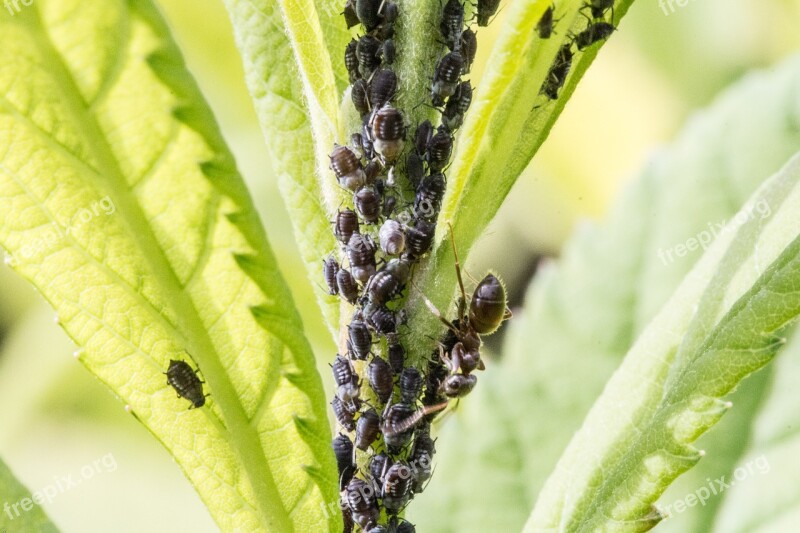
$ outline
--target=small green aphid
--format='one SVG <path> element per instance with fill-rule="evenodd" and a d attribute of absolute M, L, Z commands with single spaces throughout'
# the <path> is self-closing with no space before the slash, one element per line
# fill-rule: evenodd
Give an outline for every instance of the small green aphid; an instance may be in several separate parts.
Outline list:
<path fill-rule="evenodd" d="M 173 387 L 179 396 L 188 400 L 194 405 L 189 409 L 202 407 L 205 403 L 206 396 L 203 391 L 203 382 L 199 378 L 196 371 L 187 363 L 181 360 L 170 360 L 170 364 L 166 373 L 167 377 L 167 384 Z"/>

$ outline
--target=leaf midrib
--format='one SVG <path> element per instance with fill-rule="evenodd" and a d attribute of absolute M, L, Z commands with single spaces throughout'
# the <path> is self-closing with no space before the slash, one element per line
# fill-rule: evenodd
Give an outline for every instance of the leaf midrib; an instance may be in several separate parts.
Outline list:
<path fill-rule="evenodd" d="M 170 266 L 135 198 L 131 196 L 128 185 L 114 156 L 92 113 L 88 112 L 87 105 L 62 59 L 42 25 L 38 8 L 34 5 L 27 20 L 32 22 L 31 29 L 40 36 L 35 41 L 49 67 L 50 74 L 60 82 L 61 95 L 69 104 L 69 110 L 76 115 L 76 122 L 83 126 L 80 132 L 97 159 L 99 168 L 93 173 L 98 177 L 106 177 L 113 186 L 104 188 L 114 200 L 123 221 L 131 230 L 128 234 L 136 243 L 154 275 L 159 287 L 166 293 L 187 336 L 180 334 L 177 328 L 170 329 L 194 348 L 191 355 L 201 361 L 206 370 L 206 378 L 213 386 L 216 401 L 226 421 L 231 438 L 226 439 L 236 453 L 247 474 L 257 502 L 257 509 L 264 523 L 283 531 L 292 531 L 291 522 L 266 461 L 258 434 L 251 426 L 234 388 L 221 364 L 219 356 L 201 320 L 194 304 L 184 291 L 176 288 L 181 286 L 177 276 Z M 147 311 L 161 320 L 163 316 L 148 302 Z M 264 502 L 273 502 L 277 508 L 265 509 Z"/>

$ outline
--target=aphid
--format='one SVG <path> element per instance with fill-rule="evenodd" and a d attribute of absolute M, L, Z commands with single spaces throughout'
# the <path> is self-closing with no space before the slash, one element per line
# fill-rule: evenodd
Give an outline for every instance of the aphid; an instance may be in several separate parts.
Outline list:
<path fill-rule="evenodd" d="M 477 9 L 477 17 L 478 25 L 483 27 L 488 26 L 490 19 L 496 12 L 499 6 L 500 0 L 478 0 Z"/>
<path fill-rule="evenodd" d="M 395 374 L 399 374 L 402 370 L 405 363 L 406 353 L 405 349 L 396 339 L 390 338 L 389 341 L 387 351 L 387 356 L 389 364 Z"/>
<path fill-rule="evenodd" d="M 412 423 L 406 423 L 414 416 L 416 409 L 412 405 L 405 403 L 395 403 L 388 407 L 384 414 L 383 420 L 381 428 L 384 433 L 384 441 L 390 452 L 395 453 L 407 445 L 410 441 L 412 437 L 414 428 L 416 424 Z"/>
<path fill-rule="evenodd" d="M 371 278 L 366 286 L 365 290 L 370 302 L 376 305 L 381 305 L 389 301 L 400 292 L 402 288 L 400 281 L 397 277 L 385 268 L 378 272 Z"/>
<path fill-rule="evenodd" d="M 470 81 L 466 80 L 458 85 L 454 93 L 447 101 L 442 117 L 442 123 L 444 127 L 452 133 L 462 125 L 464 117 L 471 104 L 473 92 Z"/>
<path fill-rule="evenodd" d="M 426 374 L 425 381 L 425 389 L 421 401 L 424 406 L 434 406 L 447 400 L 440 387 L 448 375 L 448 371 L 443 361 L 437 355 L 430 360 Z M 426 417 L 426 421 L 431 421 L 435 416 L 435 414 Z M 454 341 L 456 336 L 453 336 Z M 453 333 L 447 332 L 451 335 Z"/>
<path fill-rule="evenodd" d="M 337 287 L 340 295 L 343 299 L 352 305 L 356 303 L 358 296 L 358 288 L 354 279 L 348 270 L 339 268 L 341 269 L 337 272 L 336 281 Z"/>
<path fill-rule="evenodd" d="M 403 138 L 405 134 L 405 126 L 402 114 L 396 109 L 388 104 L 379 109 L 373 114 L 370 124 L 375 151 L 382 156 L 383 160 L 389 163 L 394 162 L 400 154 L 403 148 L 404 143 Z"/>
<path fill-rule="evenodd" d="M 364 157 L 369 160 L 375 159 L 374 145 L 371 136 L 371 131 L 368 124 L 370 120 L 364 119 L 364 123 L 362 127 L 362 143 L 362 149 L 364 153 Z"/>
<path fill-rule="evenodd" d="M 464 24 L 464 5 L 458 0 L 448 0 L 443 9 L 442 19 L 440 23 L 440 31 L 449 49 L 454 50 L 460 44 L 461 34 Z"/>
<path fill-rule="evenodd" d="M 596 19 L 602 17 L 608 9 L 612 8 L 614 4 L 614 0 L 589 0 L 589 4 L 587 4 L 591 9 L 592 16 Z"/>
<path fill-rule="evenodd" d="M 554 100 L 558 98 L 558 92 L 564 84 L 572 64 L 573 54 L 571 47 L 571 43 L 566 43 L 560 48 L 557 54 L 554 62 L 550 69 L 547 77 L 540 90 L 540 93 L 548 97 L 549 99 Z"/>
<path fill-rule="evenodd" d="M 416 150 L 410 150 L 406 159 L 406 174 L 411 184 L 414 185 L 418 184 L 424 175 L 425 172 L 424 163 L 422 156 L 418 154 Z"/>
<path fill-rule="evenodd" d="M 414 136 L 414 146 L 418 155 L 423 156 L 426 154 L 427 148 L 434 131 L 434 128 L 429 120 L 426 120 L 417 126 Z"/>
<path fill-rule="evenodd" d="M 386 336 L 396 333 L 397 325 L 397 315 L 384 306 L 370 303 L 364 307 L 364 312 L 368 325 L 374 329 L 380 335 Z"/>
<path fill-rule="evenodd" d="M 409 278 L 410 274 L 411 264 L 407 258 L 398 258 L 392 259 L 386 264 L 385 270 L 391 273 L 400 283 L 400 291 L 404 287 Z"/>
<path fill-rule="evenodd" d="M 373 188 L 363 187 L 356 192 L 353 197 L 353 201 L 357 211 L 361 216 L 365 223 L 370 224 L 374 224 L 379 220 L 381 212 L 381 197 Z"/>
<path fill-rule="evenodd" d="M 600 22 L 593 22 L 583 31 L 576 36 L 575 40 L 578 50 L 582 50 L 596 43 L 607 39 L 616 29 L 614 25 L 607 22 L 602 21 Z"/>
<path fill-rule="evenodd" d="M 355 409 L 350 407 L 347 403 L 343 402 L 338 396 L 334 396 L 331 406 L 335 416 L 340 425 L 348 431 L 353 431 L 355 428 L 355 422 L 354 418 L 356 411 Z M 352 405 L 356 405 L 354 401 Z"/>
<path fill-rule="evenodd" d="M 462 55 L 458 52 L 450 52 L 443 57 L 438 63 L 435 70 L 432 86 L 431 97 L 433 106 L 438 107 L 443 106 L 446 98 L 450 97 L 454 93 L 464 67 L 464 60 Z"/>
<path fill-rule="evenodd" d="M 389 65 L 393 64 L 396 58 L 396 49 L 394 41 L 392 38 L 386 38 L 383 42 L 381 53 L 383 60 L 385 64 Z"/>
<path fill-rule="evenodd" d="M 405 461 L 398 461 L 387 470 L 384 477 L 384 481 L 382 489 L 383 499 L 383 505 L 388 513 L 397 513 L 405 506 L 409 498 L 412 479 L 412 474 L 411 469 Z"/>
<path fill-rule="evenodd" d="M 353 478 L 347 486 L 345 490 L 344 499 L 352 513 L 353 520 L 364 530 L 368 530 L 376 525 L 381 513 L 378 508 L 376 491 L 363 480 L 358 478 Z"/>
<path fill-rule="evenodd" d="M 391 368 L 385 360 L 376 356 L 368 366 L 367 370 L 368 380 L 371 387 L 380 401 L 384 403 L 390 398 L 393 390 L 393 373 Z"/>
<path fill-rule="evenodd" d="M 397 256 L 405 250 L 405 235 L 399 222 L 392 219 L 387 219 L 381 227 L 379 234 L 379 241 L 381 249 L 388 255 Z"/>
<path fill-rule="evenodd" d="M 337 461 L 340 485 L 340 490 L 344 490 L 351 480 L 356 470 L 356 466 L 353 460 L 353 444 L 348 436 L 340 434 L 333 439 L 332 446 Z"/>
<path fill-rule="evenodd" d="M 393 528 L 392 531 L 394 533 L 416 533 L 415 526 L 409 522 L 403 519 L 399 522 L 397 521 L 397 517 L 393 517 L 390 523 L 390 527 Z"/>
<path fill-rule="evenodd" d="M 536 31 L 541 39 L 547 39 L 551 37 L 554 24 L 554 6 L 550 5 L 545 11 L 536 26 Z"/>
<path fill-rule="evenodd" d="M 354 191 L 365 184 L 366 178 L 362 167 L 357 155 L 347 146 L 336 145 L 330 156 L 331 166 L 340 184 L 344 187 Z"/>
<path fill-rule="evenodd" d="M 477 378 L 474 374 L 472 375 L 453 374 L 448 376 L 445 379 L 442 384 L 442 391 L 447 397 L 454 398 L 459 398 L 465 396 L 471 392 L 477 382 Z"/>
<path fill-rule="evenodd" d="M 347 358 L 337 355 L 332 365 L 332 370 L 337 389 L 336 396 L 343 402 L 353 404 L 358 398 L 360 394 L 360 386 L 358 377 L 353 368 L 352 364 Z"/>
<path fill-rule="evenodd" d="M 397 76 L 393 70 L 389 69 L 380 69 L 375 72 L 369 84 L 369 102 L 373 108 L 380 108 L 391 100 L 394 96 L 397 90 Z"/>
<path fill-rule="evenodd" d="M 430 436 L 430 427 L 428 423 L 423 423 L 417 430 L 415 434 L 413 447 L 409 460 L 414 467 L 414 480 L 412 489 L 414 493 L 421 493 L 426 482 L 432 476 L 432 464 L 435 451 L 434 441 Z"/>
<path fill-rule="evenodd" d="M 435 234 L 435 223 L 429 222 L 421 218 L 415 220 L 414 225 L 406 228 L 407 250 L 406 254 L 411 258 L 419 258 L 429 251 L 432 245 Z"/>
<path fill-rule="evenodd" d="M 189 400 L 193 405 L 189 409 L 202 407 L 205 403 L 206 396 L 203 390 L 203 382 L 199 378 L 196 371 L 187 363 L 181 360 L 171 360 L 166 374 L 167 378 L 167 384 L 173 387 L 179 397 Z"/>
<path fill-rule="evenodd" d="M 396 3 L 384 0 L 380 13 L 383 18 L 385 23 L 393 23 L 397 20 L 399 13 L 398 6 Z"/>
<path fill-rule="evenodd" d="M 427 152 L 428 150 L 427 159 L 429 167 L 433 172 L 439 172 L 446 166 L 449 161 L 453 146 L 453 138 L 448 130 L 446 126 L 440 126 L 435 134 L 431 139 L 428 145 Z"/>
<path fill-rule="evenodd" d="M 423 383 L 423 377 L 419 370 L 413 367 L 406 367 L 401 372 L 399 380 L 399 386 L 401 397 L 401 402 L 408 404 L 415 404 L 420 394 Z"/>
<path fill-rule="evenodd" d="M 358 18 L 368 32 L 373 30 L 380 23 L 379 10 L 381 4 L 381 0 L 355 0 L 356 5 L 355 10 Z"/>
<path fill-rule="evenodd" d="M 382 485 L 385 473 L 392 464 L 391 458 L 384 452 L 380 452 L 380 453 L 373 455 L 370 460 L 369 467 L 371 477 L 380 485 Z"/>
<path fill-rule="evenodd" d="M 372 340 L 372 336 L 368 328 L 366 323 L 358 318 L 354 318 L 348 326 L 350 347 L 355 357 L 360 360 L 365 360 L 371 351 Z"/>
<path fill-rule="evenodd" d="M 359 71 L 362 77 L 369 78 L 374 70 L 380 65 L 379 53 L 381 46 L 381 42 L 376 38 L 370 35 L 365 35 L 359 38 L 356 51 L 359 65 Z"/>
<path fill-rule="evenodd" d="M 375 274 L 376 270 L 375 254 L 376 250 L 374 243 L 370 238 L 359 233 L 352 233 L 345 250 L 351 267 L 353 278 L 362 283 L 366 283 L 371 276 Z"/>
<path fill-rule="evenodd" d="M 440 210 L 446 187 L 445 177 L 442 173 L 439 172 L 426 176 L 419 184 L 416 189 L 414 204 L 414 212 L 417 217 L 428 220 L 435 220 Z"/>
<path fill-rule="evenodd" d="M 392 215 L 396 208 L 397 204 L 397 197 L 393 195 L 388 195 L 384 197 L 383 207 L 382 210 L 382 214 L 384 218 L 388 218 Z"/>
<path fill-rule="evenodd" d="M 366 116 L 370 111 L 371 107 L 370 106 L 368 92 L 368 84 L 366 80 L 362 79 L 357 79 L 352 83 L 351 90 L 351 99 L 356 110 L 362 117 Z"/>
<path fill-rule="evenodd" d="M 362 413 L 357 422 L 356 429 L 355 446 L 362 451 L 366 451 L 377 438 L 380 432 L 380 420 L 378 414 L 374 409 L 370 408 Z"/>
<path fill-rule="evenodd" d="M 357 55 L 357 48 L 358 42 L 354 39 L 353 39 L 345 46 L 344 63 L 347 71 L 348 71 L 350 83 L 354 83 L 358 79 L 362 77 L 359 71 L 359 63 Z"/>
<path fill-rule="evenodd" d="M 473 293 L 469 308 L 469 326 L 480 335 L 488 335 L 494 333 L 499 327 L 503 320 L 509 318 L 510 313 L 507 309 L 505 288 L 498 278 L 490 273 L 485 276 L 477 286 Z"/>
<path fill-rule="evenodd" d="M 328 295 L 337 295 L 339 291 L 337 283 L 337 277 L 340 267 L 338 263 L 333 256 L 329 256 L 327 259 L 323 260 L 323 275 L 327 285 L 328 285 Z"/>
<path fill-rule="evenodd" d="M 471 66 L 474 62 L 477 51 L 477 46 L 478 46 L 476 33 L 468 28 L 462 32 L 459 46 L 457 50 L 461 53 L 464 59 L 464 74 L 469 73 L 471 69 Z"/>

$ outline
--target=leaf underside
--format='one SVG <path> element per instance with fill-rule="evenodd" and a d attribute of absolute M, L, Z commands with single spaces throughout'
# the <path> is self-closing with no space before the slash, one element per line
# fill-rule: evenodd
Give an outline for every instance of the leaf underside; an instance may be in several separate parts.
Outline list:
<path fill-rule="evenodd" d="M 35 285 L 57 312 L 60 324 L 80 347 L 80 361 L 123 400 L 130 411 L 169 449 L 223 530 L 323 530 L 334 526 L 318 503 L 337 500 L 335 468 L 330 452 L 324 393 L 295 308 L 233 160 L 163 21 L 148 0 L 41 0 L 12 17 L 0 17 L 0 209 L 4 214 L 0 238 L 12 267 Z M 182 359 L 199 368 L 209 398 L 203 408 L 193 409 L 166 384 L 164 373 L 170 359 Z M 258 320 L 265 311 L 271 320 Z"/>

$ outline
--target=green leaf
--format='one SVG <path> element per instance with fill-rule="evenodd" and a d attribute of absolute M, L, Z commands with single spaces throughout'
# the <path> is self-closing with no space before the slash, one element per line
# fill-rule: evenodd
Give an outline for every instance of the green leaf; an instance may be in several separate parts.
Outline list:
<path fill-rule="evenodd" d="M 438 436 L 442 448 L 450 451 L 437 457 L 437 475 L 454 481 L 444 488 L 435 483 L 418 498 L 410 514 L 422 529 L 440 531 L 482 531 L 489 527 L 484 505 L 475 505 L 472 489 L 477 478 L 492 498 L 492 520 L 502 520 L 509 530 L 520 529 L 547 475 L 631 343 L 654 316 L 703 251 L 696 249 L 665 264 L 658 255 L 730 218 L 765 177 L 774 172 L 800 147 L 800 105 L 795 88 L 800 81 L 800 58 L 794 59 L 768 73 L 751 76 L 723 96 L 713 107 L 692 121 L 674 145 L 657 156 L 621 197 L 601 228 L 584 224 L 568 244 L 560 262 L 543 264 L 528 292 L 525 309 L 512 319 L 502 362 L 487 362 L 488 370 L 479 378 L 480 384 Z M 699 442 L 708 455 L 693 469 L 680 478 L 664 502 L 674 501 L 735 467 L 745 445 L 747 429 L 768 384 L 769 367 L 744 383 L 732 398 L 735 409 Z M 658 528 L 683 532 L 707 530 L 702 513 L 711 512 L 723 500 L 719 498 L 663 522 Z M 504 450 L 501 463 L 497 450 Z"/>
<path fill-rule="evenodd" d="M 765 365 L 783 345 L 782 330 L 800 314 L 800 236 L 800 226 L 794 214 L 800 205 L 800 155 L 794 159 L 761 189 L 729 225 L 710 248 L 650 325 L 645 329 L 605 388 L 545 485 L 525 530 L 536 531 L 555 527 L 579 530 L 610 528 L 622 531 L 643 531 L 652 527 L 663 518 L 652 504 L 676 477 L 699 462 L 703 454 L 691 444 L 719 420 L 732 405 L 721 400 L 746 376 Z M 760 204 L 770 207 L 770 219 L 751 216 Z"/>
<path fill-rule="evenodd" d="M 243 59 L 247 84 L 253 99 L 272 165 L 278 177 L 280 190 L 291 216 L 296 240 L 310 280 L 316 287 L 321 285 L 321 259 L 336 248 L 336 241 L 331 230 L 329 213 L 333 213 L 339 204 L 335 183 L 326 167 L 323 172 L 318 168 L 315 157 L 315 144 L 309 110 L 305 106 L 301 73 L 292 58 L 294 53 L 286 32 L 279 5 L 275 2 L 263 0 L 251 1 L 225 0 L 234 29 L 237 44 Z M 326 323 L 334 340 L 338 335 L 340 299 L 320 289 L 316 295 Z M 336 106 L 332 72 L 321 67 L 319 74 L 330 94 L 320 100 L 329 105 L 332 97 Z M 318 142 L 316 147 L 327 155 L 332 143 L 332 132 L 326 132 L 325 136 L 329 143 L 325 149 Z M 317 49 L 311 57 L 305 57 L 307 63 L 322 55 Z M 318 45 L 320 36 L 318 31 L 314 36 Z M 336 118 L 337 110 L 327 109 Z M 331 65 L 329 57 L 326 63 L 329 70 Z"/>
<path fill-rule="evenodd" d="M 580 52 L 573 46 L 574 57 L 572 67 L 557 100 L 552 101 L 538 93 L 561 47 L 587 27 L 586 4 L 585 0 L 523 0 L 507 5 L 509 12 L 493 49 L 458 138 L 452 165 L 448 172 L 448 186 L 439 220 L 450 224 L 458 250 L 464 257 L 492 219 L 513 185 L 544 141 L 579 81 L 604 43 L 600 42 Z M 430 265 L 423 270 L 417 283 L 423 293 L 438 307 L 452 301 L 452 289 L 456 286 L 448 225 L 440 224 Z M 411 300 L 412 329 L 424 332 L 417 338 L 435 337 L 441 326 L 426 310 L 420 294 Z M 549 39 L 540 39 L 535 27 L 545 11 L 551 4 L 555 6 L 554 34 Z M 618 24 L 634 0 L 620 0 L 615 4 L 613 23 Z M 420 343 L 418 349 L 426 354 L 429 347 Z"/>
<path fill-rule="evenodd" d="M 336 477 L 322 386 L 292 298 L 280 274 L 251 201 L 215 123 L 156 9 L 147 1 L 41 0 L 12 17 L 0 17 L 0 210 L 4 213 L 0 236 L 11 266 L 37 287 L 56 310 L 61 325 L 81 348 L 79 360 L 126 402 L 129 410 L 169 449 L 223 530 L 319 530 L 338 528 L 338 516 L 325 514 L 319 503 L 337 500 Z M 166 384 L 164 374 L 170 359 L 184 359 L 200 369 L 209 397 L 205 407 L 193 410 Z M 253 310 L 268 310 L 275 321 L 259 321 Z"/>
<path fill-rule="evenodd" d="M 0 459 L 0 500 L 5 504 L 0 513 L 0 531 L 28 531 L 40 533 L 58 532 L 58 528 L 52 523 L 43 510 L 41 504 L 48 502 L 49 495 L 39 491 L 30 491 L 19 482 L 4 462 Z"/>

